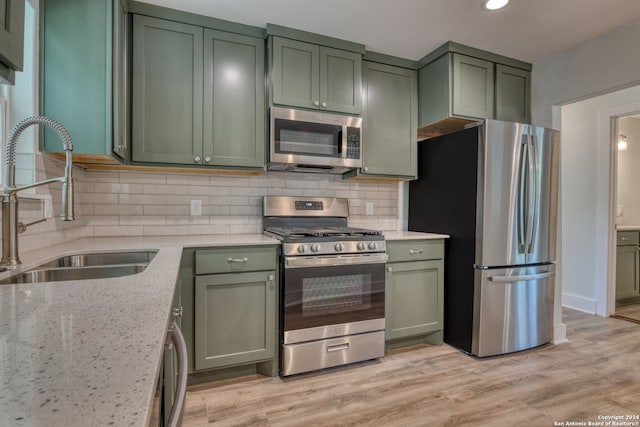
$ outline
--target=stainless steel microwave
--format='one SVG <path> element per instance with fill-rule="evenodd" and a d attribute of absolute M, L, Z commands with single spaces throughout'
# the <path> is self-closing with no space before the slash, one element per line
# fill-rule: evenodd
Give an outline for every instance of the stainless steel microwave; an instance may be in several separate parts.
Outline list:
<path fill-rule="evenodd" d="M 362 152 L 361 147 L 362 121 L 361 117 L 276 107 L 271 107 L 270 112 L 270 149 L 268 169 L 311 172 L 342 173 L 362 166 Z"/>

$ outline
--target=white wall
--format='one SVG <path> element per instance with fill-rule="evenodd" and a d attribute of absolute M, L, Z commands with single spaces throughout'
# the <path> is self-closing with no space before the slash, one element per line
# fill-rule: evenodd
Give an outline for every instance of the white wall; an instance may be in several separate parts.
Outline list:
<path fill-rule="evenodd" d="M 626 117 L 618 120 L 618 134 L 624 134 L 627 138 L 627 150 L 617 152 L 618 161 L 617 200 L 617 205 L 621 211 L 617 213 L 616 224 L 626 226 L 635 226 L 640 225 L 640 189 L 639 185 L 640 181 L 640 152 L 640 118 L 634 117 Z"/>
<path fill-rule="evenodd" d="M 595 132 L 591 133 L 573 130 L 561 118 L 560 106 L 638 85 L 640 80 L 640 21 L 636 21 L 606 33 L 548 58 L 535 62 L 532 71 L 532 123 L 560 129 L 562 133 L 558 262 L 554 318 L 556 342 L 563 340 L 564 328 L 560 303 L 563 299 L 563 289 L 567 289 L 567 304 L 603 315 L 607 312 L 606 305 L 607 267 L 609 248 L 608 230 L 597 229 L 606 223 L 610 200 L 608 174 L 610 170 L 608 155 L 602 156 Z M 593 110 L 590 119 L 586 124 L 603 123 Z M 595 274 L 590 276 L 585 271 Z"/>

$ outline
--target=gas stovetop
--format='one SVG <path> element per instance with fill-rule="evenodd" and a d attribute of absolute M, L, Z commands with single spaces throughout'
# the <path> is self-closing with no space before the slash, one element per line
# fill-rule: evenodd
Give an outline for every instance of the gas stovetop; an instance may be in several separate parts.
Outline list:
<path fill-rule="evenodd" d="M 347 223 L 348 211 L 348 199 L 334 198 L 300 198 L 281 196 L 265 196 L 263 225 L 265 234 L 277 238 L 283 242 L 283 255 L 288 256 L 327 255 L 385 253 L 384 236 L 380 231 L 353 227 L 349 227 Z"/>

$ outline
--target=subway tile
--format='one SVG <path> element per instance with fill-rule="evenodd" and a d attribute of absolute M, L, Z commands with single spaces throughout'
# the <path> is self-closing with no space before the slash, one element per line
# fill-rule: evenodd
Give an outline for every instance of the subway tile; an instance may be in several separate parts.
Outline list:
<path fill-rule="evenodd" d="M 119 216 L 115 215 L 92 215 L 87 217 L 88 223 L 92 225 L 115 225 L 119 224 Z"/>
<path fill-rule="evenodd" d="M 143 215 L 143 206 L 139 205 L 119 205 L 95 205 L 95 209 L 94 207 L 95 214 L 102 215 L 110 215 L 108 214 L 117 215 Z"/>
<path fill-rule="evenodd" d="M 210 185 L 209 176 L 205 175 L 188 175 L 168 174 L 166 177 L 166 183 L 170 185 Z"/>
<path fill-rule="evenodd" d="M 188 235 L 198 235 L 221 234 L 229 234 L 229 225 L 217 224 L 212 224 L 208 225 L 192 225 L 188 226 Z"/>
<path fill-rule="evenodd" d="M 214 196 L 210 198 L 211 205 L 249 205 L 249 197 L 245 196 Z"/>
<path fill-rule="evenodd" d="M 246 177 L 234 177 L 210 176 L 209 179 L 210 184 L 215 186 L 224 187 L 245 187 L 249 186 L 250 179 Z"/>
<path fill-rule="evenodd" d="M 267 194 L 270 195 L 275 195 L 296 196 L 302 196 L 303 194 L 302 189 L 286 188 L 268 188 L 267 190 Z"/>
<path fill-rule="evenodd" d="M 167 225 L 205 225 L 210 223 L 209 216 L 207 215 L 200 216 L 167 216 Z"/>
<path fill-rule="evenodd" d="M 120 182 L 120 172 L 95 171 L 87 170 L 85 173 L 84 180 L 87 181 L 97 183 L 116 183 Z"/>
<path fill-rule="evenodd" d="M 242 226 L 238 225 L 231 225 L 230 224 L 229 229 L 230 234 L 248 234 L 246 233 L 260 234 L 263 232 L 262 227 L 257 225 L 246 225 Z"/>
<path fill-rule="evenodd" d="M 181 185 L 170 185 L 148 184 L 144 184 L 143 193 L 148 194 L 185 194 L 185 187 Z"/>
<path fill-rule="evenodd" d="M 119 224 L 127 226 L 131 225 L 148 226 L 162 226 L 167 224 L 167 216 L 141 215 L 128 215 L 124 216 L 119 216 Z"/>
<path fill-rule="evenodd" d="M 143 226 L 143 235 L 148 236 L 159 236 L 166 235 L 164 236 L 180 235 L 184 235 L 188 234 L 189 226 L 185 225 L 164 225 L 160 226 Z"/>
<path fill-rule="evenodd" d="M 149 205 L 145 205 L 143 213 L 145 215 L 162 215 L 167 216 L 176 215 L 185 216 L 190 214 L 190 206 L 186 205 L 171 205 L 163 206 Z"/>
<path fill-rule="evenodd" d="M 203 205 L 202 207 L 202 211 L 203 215 L 229 215 L 230 213 L 230 206 L 226 205 L 219 205 L 216 204 L 212 205 L 206 205 L 208 206 Z"/>
<path fill-rule="evenodd" d="M 119 200 L 117 194 L 108 194 L 94 193 L 92 194 L 83 194 L 82 199 L 83 203 L 92 204 L 117 204 Z"/>
<path fill-rule="evenodd" d="M 196 195 L 225 196 L 230 194 L 230 189 L 226 187 L 204 186 L 187 186 L 187 193 L 191 195 Z"/>
<path fill-rule="evenodd" d="M 122 183 L 130 183 L 153 184 L 159 185 L 162 184 L 166 184 L 167 180 L 166 178 L 166 174 L 162 173 L 155 173 L 121 172 L 118 180 Z"/>
<path fill-rule="evenodd" d="M 167 205 L 167 196 L 163 195 L 147 194 L 120 194 L 117 201 L 121 204 L 131 204 L 154 205 Z"/>
<path fill-rule="evenodd" d="M 263 214 L 262 213 L 262 208 L 259 206 L 230 206 L 230 212 L 228 212 L 232 215 L 254 215 L 254 216 Z"/>

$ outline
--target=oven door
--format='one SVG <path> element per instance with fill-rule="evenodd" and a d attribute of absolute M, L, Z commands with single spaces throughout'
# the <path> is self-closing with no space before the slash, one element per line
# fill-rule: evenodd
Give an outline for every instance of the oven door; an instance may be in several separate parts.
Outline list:
<path fill-rule="evenodd" d="M 384 329 L 384 308 L 385 270 L 386 254 L 371 254 L 369 255 L 313 257 L 286 257 L 284 266 L 282 323 L 284 332 L 284 344 L 366 332 L 371 330 Z"/>

